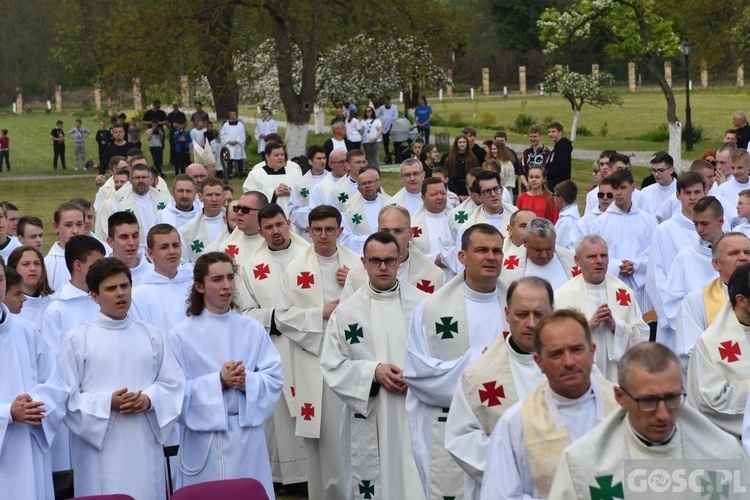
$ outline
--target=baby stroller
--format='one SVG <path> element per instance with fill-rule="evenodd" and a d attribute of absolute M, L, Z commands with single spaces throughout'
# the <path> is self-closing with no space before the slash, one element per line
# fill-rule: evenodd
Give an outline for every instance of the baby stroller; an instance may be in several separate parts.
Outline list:
<path fill-rule="evenodd" d="M 422 132 L 417 132 L 415 125 L 413 128 L 407 118 L 399 118 L 392 123 L 390 134 L 390 138 L 393 143 L 393 150 L 392 155 L 388 155 L 386 159 L 386 163 L 393 163 L 393 159 L 397 164 L 412 156 L 411 144 L 418 138 L 423 137 Z"/>

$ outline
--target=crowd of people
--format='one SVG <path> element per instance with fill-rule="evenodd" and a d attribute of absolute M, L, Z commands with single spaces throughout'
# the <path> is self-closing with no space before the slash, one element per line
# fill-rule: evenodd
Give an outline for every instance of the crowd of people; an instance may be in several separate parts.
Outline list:
<path fill-rule="evenodd" d="M 750 435 L 745 365 L 750 314 L 750 127 L 740 112 L 726 142 L 678 175 L 670 154 L 656 151 L 651 160 L 651 174 L 637 190 L 628 155 L 605 150 L 594 165 L 595 182 L 585 196 L 584 215 L 578 210 L 579 188 L 570 178 L 572 145 L 557 122 L 546 128 L 554 149 L 544 146 L 539 125 L 529 129 L 530 147 L 517 156 L 507 145 L 504 132 L 479 145 L 476 130 L 466 127 L 442 159 L 426 133 L 400 165 L 401 190 L 386 194 L 367 131 L 361 132 L 362 151 L 345 138 L 355 117 L 336 116 L 326 144 L 310 146 L 302 159 L 290 160 L 266 109 L 255 133 L 263 160 L 248 172 L 239 196 L 217 175 L 219 165 L 203 127 L 210 121 L 200 108 L 191 118 L 193 129 L 186 133 L 185 117 L 167 117 L 156 100 L 146 117 L 150 150 L 172 129 L 175 174 L 169 186 L 152 149 L 152 166 L 121 123 L 113 125 L 111 142 L 103 148 L 96 198 L 64 200 L 51 216 L 57 239 L 44 257 L 43 214 L 21 213 L 12 200 L 3 201 L 0 216 L 0 487 L 7 498 L 52 499 L 72 477 L 76 496 L 123 493 L 139 500 L 161 499 L 172 480 L 176 489 L 213 480 L 253 477 L 272 499 L 277 490 L 304 483 L 310 499 L 386 498 L 624 498 L 627 459 L 651 459 L 654 469 L 666 459 L 747 460 L 741 437 Z M 244 126 L 233 110 L 218 134 L 238 175 L 244 175 Z M 385 137 L 380 108 L 366 107 L 365 120 L 377 121 L 375 142 Z M 164 449 L 176 446 L 178 451 L 167 474 Z M 419 111 L 417 127 L 428 128 L 431 112 Z M 86 136 L 79 122 L 70 135 Z"/>

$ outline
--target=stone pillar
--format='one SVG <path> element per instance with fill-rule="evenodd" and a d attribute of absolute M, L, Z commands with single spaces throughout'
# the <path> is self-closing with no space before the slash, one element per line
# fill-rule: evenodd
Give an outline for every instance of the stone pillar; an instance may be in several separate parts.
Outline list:
<path fill-rule="evenodd" d="M 598 77 L 599 71 L 599 65 L 597 64 L 592 64 L 592 74 L 594 77 Z"/>
<path fill-rule="evenodd" d="M 740 88 L 744 88 L 744 64 L 741 64 L 737 69 L 737 87 Z"/>
<path fill-rule="evenodd" d="M 704 89 L 708 88 L 708 70 L 707 61 L 703 58 L 700 63 L 701 79 L 700 77 L 701 83 L 701 87 Z"/>
<path fill-rule="evenodd" d="M 525 66 L 520 66 L 519 69 L 519 82 L 520 92 L 522 95 L 526 95 L 527 93 L 526 68 Z"/>
<path fill-rule="evenodd" d="M 489 68 L 482 68 L 482 73 L 483 95 L 485 96 L 489 96 L 490 94 L 490 85 Z"/>
<path fill-rule="evenodd" d="M 636 91 L 636 66 L 634 62 L 628 62 L 628 74 L 629 90 L 632 92 Z"/>
<path fill-rule="evenodd" d="M 16 90 L 16 111 L 17 115 L 23 115 L 24 113 L 23 102 L 23 90 L 20 86 Z"/>
<path fill-rule="evenodd" d="M 102 109 L 101 89 L 101 85 L 100 84 L 96 84 L 94 90 L 94 96 L 95 108 L 97 111 L 101 111 Z"/>
<path fill-rule="evenodd" d="M 189 79 L 187 75 L 181 75 L 180 78 L 181 97 L 183 106 L 190 106 L 190 94 Z"/>
<path fill-rule="evenodd" d="M 134 104 L 134 108 L 137 113 L 142 112 L 143 108 L 140 79 L 139 77 L 133 77 L 133 88 Z"/>
<path fill-rule="evenodd" d="M 452 97 L 453 95 L 453 78 L 452 80 L 453 73 L 451 69 L 447 70 L 448 85 L 446 89 L 446 96 L 448 97 Z"/>
<path fill-rule="evenodd" d="M 671 61 L 665 61 L 664 64 L 664 76 L 667 82 L 667 83 L 670 88 L 672 87 L 672 65 Z"/>
<path fill-rule="evenodd" d="M 55 88 L 55 104 L 56 112 L 60 113 L 61 111 L 62 113 L 62 89 L 61 85 L 56 85 Z"/>

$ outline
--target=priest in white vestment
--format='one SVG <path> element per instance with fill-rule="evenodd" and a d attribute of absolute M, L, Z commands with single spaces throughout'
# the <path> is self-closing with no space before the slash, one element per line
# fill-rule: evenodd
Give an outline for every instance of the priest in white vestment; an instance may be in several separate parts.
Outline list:
<path fill-rule="evenodd" d="M 674 347 L 674 331 L 669 325 L 664 308 L 664 304 L 669 297 L 667 285 L 670 271 L 677 255 L 681 250 L 692 245 L 699 240 L 693 221 L 693 210 L 698 201 L 704 197 L 705 187 L 705 182 L 702 176 L 695 172 L 683 172 L 676 182 L 676 190 L 675 194 L 681 205 L 681 210 L 675 213 L 668 219 L 658 225 L 653 235 L 647 265 L 645 289 L 659 320 L 656 340 L 672 348 Z"/>
<path fill-rule="evenodd" d="M 208 177 L 201 184 L 199 188 L 199 198 L 203 205 L 203 209 L 192 219 L 179 229 L 180 237 L 182 244 L 182 261 L 194 263 L 200 255 L 207 252 L 207 248 L 217 241 L 225 241 L 229 236 L 224 219 L 223 204 L 223 182 L 215 177 Z"/>
<path fill-rule="evenodd" d="M 325 200 L 325 204 L 333 206 L 340 210 L 343 214 L 345 210 L 345 206 L 348 201 L 358 193 L 358 177 L 360 173 L 367 165 L 367 161 L 365 155 L 361 150 L 355 149 L 346 153 L 345 158 L 345 166 L 347 174 L 333 186 Z"/>
<path fill-rule="evenodd" d="M 327 200 L 330 193 L 333 188 L 338 182 L 347 177 L 348 167 L 346 160 L 346 152 L 335 148 L 329 155 L 327 160 L 330 171 L 323 180 L 310 189 L 309 203 L 308 205 L 310 209 L 320 205 L 327 204 Z"/>
<path fill-rule="evenodd" d="M 593 342 L 587 319 L 578 312 L 568 309 L 559 309 L 541 320 L 534 330 L 535 353 L 533 358 L 546 379 L 519 402 L 506 411 L 493 431 L 489 446 L 485 478 L 482 484 L 482 499 L 506 498 L 547 498 L 557 463 L 565 447 L 577 440 L 617 408 L 612 383 L 592 373 L 596 346 Z"/>
<path fill-rule="evenodd" d="M 414 158 L 410 158 L 401 163 L 400 168 L 400 179 L 403 187 L 391 197 L 390 203 L 406 208 L 413 219 L 418 209 L 423 207 L 422 192 L 422 185 L 425 178 L 425 173 L 421 161 Z"/>
<path fill-rule="evenodd" d="M 445 449 L 445 422 L 456 387 L 465 368 L 475 362 L 482 353 L 506 329 L 502 314 L 505 303 L 505 288 L 498 280 L 501 270 L 503 240 L 499 231 L 489 224 L 478 224 L 467 229 L 459 259 L 466 269 L 417 306 L 412 315 L 407 342 L 404 375 L 409 388 L 406 401 L 412 445 L 425 497 L 458 496 L 463 490 L 463 472 Z"/>
<path fill-rule="evenodd" d="M 544 380 L 544 376 L 533 359 L 533 331 L 539 319 L 553 311 L 553 293 L 548 283 L 540 278 L 522 278 L 512 286 L 504 313 L 510 331 L 504 331 L 473 364 L 469 365 L 460 378 L 451 401 L 445 431 L 445 447 L 465 472 L 463 494 L 466 500 L 479 498 L 490 445 L 490 437 L 498 421 L 511 406 L 522 399 Z"/>
<path fill-rule="evenodd" d="M 290 167 L 287 163 L 285 151 L 281 143 L 273 142 L 266 145 L 265 164 L 256 165 L 249 173 L 243 185 L 243 191 L 261 191 L 268 197 L 271 202 L 278 204 L 289 214 L 289 201 L 292 187 L 302 176 L 299 166 Z"/>
<path fill-rule="evenodd" d="M 152 500 L 163 498 L 165 486 L 163 445 L 179 415 L 184 395 L 185 378 L 168 345 L 164 334 L 151 325 L 132 319 L 128 313 L 131 305 L 131 273 L 125 264 L 115 258 L 105 258 L 93 263 L 86 276 L 91 295 L 100 308 L 99 317 L 67 333 L 58 354 L 58 363 L 62 377 L 71 388 L 65 420 L 71 434 L 72 463 L 75 473 L 75 491 L 78 496 L 124 493 L 139 499 Z"/>
<path fill-rule="evenodd" d="M 65 402 L 67 398 L 68 388 L 59 375 L 55 361 L 55 355 L 32 323 L 12 314 L 2 302 L 5 295 L 5 263 L 0 260 L 0 360 L 0 438 L 0 488 L 5 499 L 47 500 L 55 497 L 53 485 L 50 448 L 57 435 L 62 420 L 66 412 Z"/>
<path fill-rule="evenodd" d="M 202 203 L 196 198 L 197 189 L 195 180 L 190 176 L 186 174 L 180 174 L 175 177 L 172 184 L 172 197 L 169 201 L 165 209 L 158 211 L 155 217 L 155 224 L 167 223 L 179 229 L 196 216 L 200 211 L 202 207 Z"/>
<path fill-rule="evenodd" d="M 404 396 L 409 386 L 403 371 L 407 332 L 412 311 L 425 295 L 409 284 L 397 280 L 399 249 L 395 237 L 380 231 L 366 240 L 362 262 L 367 268 L 369 282 L 336 308 L 328 323 L 321 358 L 321 368 L 326 382 L 345 404 L 340 413 L 341 436 L 342 442 L 341 451 L 344 462 L 343 477 L 346 481 L 345 498 L 381 498 L 385 500 L 425 499 L 411 446 Z"/>
<path fill-rule="evenodd" d="M 311 205 L 311 193 L 316 187 L 329 177 L 329 172 L 325 170 L 326 164 L 325 150 L 320 145 L 313 145 L 308 148 L 307 153 L 308 163 L 311 169 L 292 185 L 289 200 L 289 217 L 297 233 L 307 239 L 309 238 L 306 230 L 308 223 L 308 216 L 310 212 L 316 205 Z"/>
<path fill-rule="evenodd" d="M 644 321 L 637 303 L 633 298 L 633 292 L 621 280 L 607 273 L 609 257 L 606 242 L 597 235 L 586 235 L 576 243 L 575 261 L 581 270 L 580 274 L 555 290 L 555 304 L 557 308 L 571 308 L 580 311 L 587 319 L 596 348 L 595 363 L 606 379 L 613 383 L 617 381 L 617 364 L 622 356 L 631 346 L 649 339 L 650 329 Z"/>
<path fill-rule="evenodd" d="M 366 167 L 359 174 L 357 178 L 358 193 L 351 198 L 345 205 L 345 209 L 342 211 L 344 228 L 341 240 L 343 244 L 358 254 L 362 254 L 362 245 L 369 235 L 377 231 L 378 214 L 383 207 L 390 203 L 389 196 L 380 191 L 380 171 L 374 167 Z"/>
<path fill-rule="evenodd" d="M 290 342 L 297 402 L 296 434 L 304 438 L 307 469 L 308 496 L 312 499 L 333 500 L 346 498 L 341 453 L 340 423 L 339 418 L 343 408 L 341 401 L 324 382 L 320 366 L 320 357 L 326 325 L 338 305 L 346 278 L 350 270 L 361 266 L 360 256 L 337 242 L 342 230 L 340 212 L 332 206 L 320 205 L 309 213 L 309 234 L 313 244 L 307 248 L 305 254 L 294 259 L 284 271 L 276 307 L 276 326 Z"/>
<path fill-rule="evenodd" d="M 177 487 L 211 481 L 252 477 L 262 483 L 269 498 L 275 497 L 263 425 L 272 416 L 282 391 L 283 377 L 280 357 L 265 330 L 258 322 L 233 312 L 236 266 L 230 257 L 221 252 L 211 252 L 199 258 L 195 267 L 195 280 L 188 305 L 189 317 L 169 331 L 169 344 L 187 380 L 180 418 L 181 427 L 180 448 L 178 455 Z"/>
<path fill-rule="evenodd" d="M 750 288 L 750 264 L 744 264 L 736 268 L 730 279 L 728 285 L 729 300 L 723 305 L 712 322 L 696 342 L 688 364 L 688 393 L 692 404 L 715 424 L 734 436 L 740 438 L 742 430 L 742 423 L 750 382 L 748 375 L 750 360 L 747 355 L 750 351 Z"/>
<path fill-rule="evenodd" d="M 481 195 L 473 191 L 473 184 L 476 176 L 474 175 L 484 170 L 480 167 L 476 167 L 467 172 L 466 177 L 466 184 L 469 197 L 454 208 L 450 210 L 448 217 L 454 242 L 460 227 L 466 223 L 471 215 L 481 206 L 482 202 Z M 447 181 L 445 183 L 447 187 Z"/>
<path fill-rule="evenodd" d="M 623 357 L 618 368 L 619 385 L 615 389 L 615 397 L 621 408 L 611 414 L 596 427 L 566 448 L 559 462 L 549 495 L 550 499 L 611 498 L 623 498 L 627 480 L 624 476 L 625 460 L 634 459 L 647 468 L 646 475 L 658 472 L 666 460 L 747 460 L 737 439 L 719 429 L 700 413 L 688 405 L 684 405 L 685 397 L 678 361 L 673 352 L 660 343 L 646 342 L 633 347 Z M 652 497 L 659 498 L 655 490 Z"/>
<path fill-rule="evenodd" d="M 411 218 L 411 230 L 413 244 L 433 262 L 441 268 L 447 280 L 453 277 L 454 273 L 447 267 L 443 266 L 440 254 L 441 242 L 443 242 L 443 246 L 449 246 L 454 243 L 446 210 L 447 200 L 447 189 L 441 180 L 433 176 L 424 181 L 421 190 L 421 197 L 423 204 Z"/>
<path fill-rule="evenodd" d="M 725 233 L 713 245 L 712 267 L 718 272 L 718 277 L 713 280 L 703 287 L 688 293 L 683 300 L 677 315 L 675 352 L 679 357 L 684 375 L 687 376 L 688 361 L 695 345 L 701 335 L 712 323 L 728 298 L 728 284 L 731 276 L 738 267 L 750 262 L 750 239 L 740 233 Z"/>
<path fill-rule="evenodd" d="M 296 410 L 295 384 L 289 340 L 278 330 L 275 319 L 278 295 L 283 272 L 296 257 L 304 254 L 309 245 L 305 240 L 291 232 L 291 224 L 278 204 L 268 204 L 257 213 L 261 237 L 265 238 L 246 261 L 239 272 L 242 281 L 238 284 L 238 300 L 240 311 L 263 325 L 280 354 L 284 375 L 283 395 L 276 407 L 273 418 L 266 421 L 266 435 L 274 482 L 292 484 L 306 481 L 306 465 L 303 438 L 295 436 L 295 417 L 299 414 Z"/>
<path fill-rule="evenodd" d="M 384 231 L 393 235 L 398 242 L 400 251 L 397 276 L 400 281 L 409 283 L 425 293 L 432 294 L 444 284 L 444 273 L 426 256 L 415 247 L 413 233 L 410 229 L 411 221 L 408 211 L 403 207 L 388 205 L 381 209 L 378 218 L 378 231 Z M 367 276 L 366 269 L 361 266 L 356 266 L 348 273 L 341 297 L 343 301 L 367 283 Z"/>
<path fill-rule="evenodd" d="M 654 231 L 657 225 L 655 217 L 637 207 L 633 200 L 633 193 L 635 189 L 635 182 L 631 172 L 625 168 L 612 173 L 611 177 L 614 194 L 614 203 L 595 221 L 593 233 L 601 236 L 607 241 L 609 252 L 609 273 L 619 278 L 632 290 L 642 311 L 651 310 L 645 291 L 646 272 L 649 252 Z"/>
<path fill-rule="evenodd" d="M 54 212 L 53 225 L 54 230 L 58 235 L 58 240 L 52 245 L 44 259 L 45 266 L 47 273 L 48 281 L 53 290 L 57 291 L 69 281 L 71 277 L 70 271 L 67 267 L 65 260 L 65 247 L 69 239 L 76 235 L 85 234 L 84 225 L 85 212 L 83 208 L 77 204 L 67 202 L 60 205 Z"/>
<path fill-rule="evenodd" d="M 258 211 L 270 203 L 264 194 L 258 191 L 251 191 L 243 194 L 228 210 L 232 210 L 236 217 L 236 227 L 229 236 L 222 241 L 217 240 L 208 247 L 207 251 L 222 251 L 234 259 L 240 269 L 255 250 L 265 239 L 259 234 Z"/>

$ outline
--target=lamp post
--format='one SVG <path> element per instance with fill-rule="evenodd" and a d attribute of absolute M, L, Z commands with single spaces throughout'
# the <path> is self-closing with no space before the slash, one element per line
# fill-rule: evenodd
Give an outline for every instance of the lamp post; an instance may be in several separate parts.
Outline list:
<path fill-rule="evenodd" d="M 686 90 L 686 117 L 685 121 L 686 137 L 686 151 L 693 151 L 692 121 L 691 120 L 690 93 L 690 77 L 689 62 L 692 45 L 688 39 L 684 38 L 682 43 L 685 59 Z"/>

